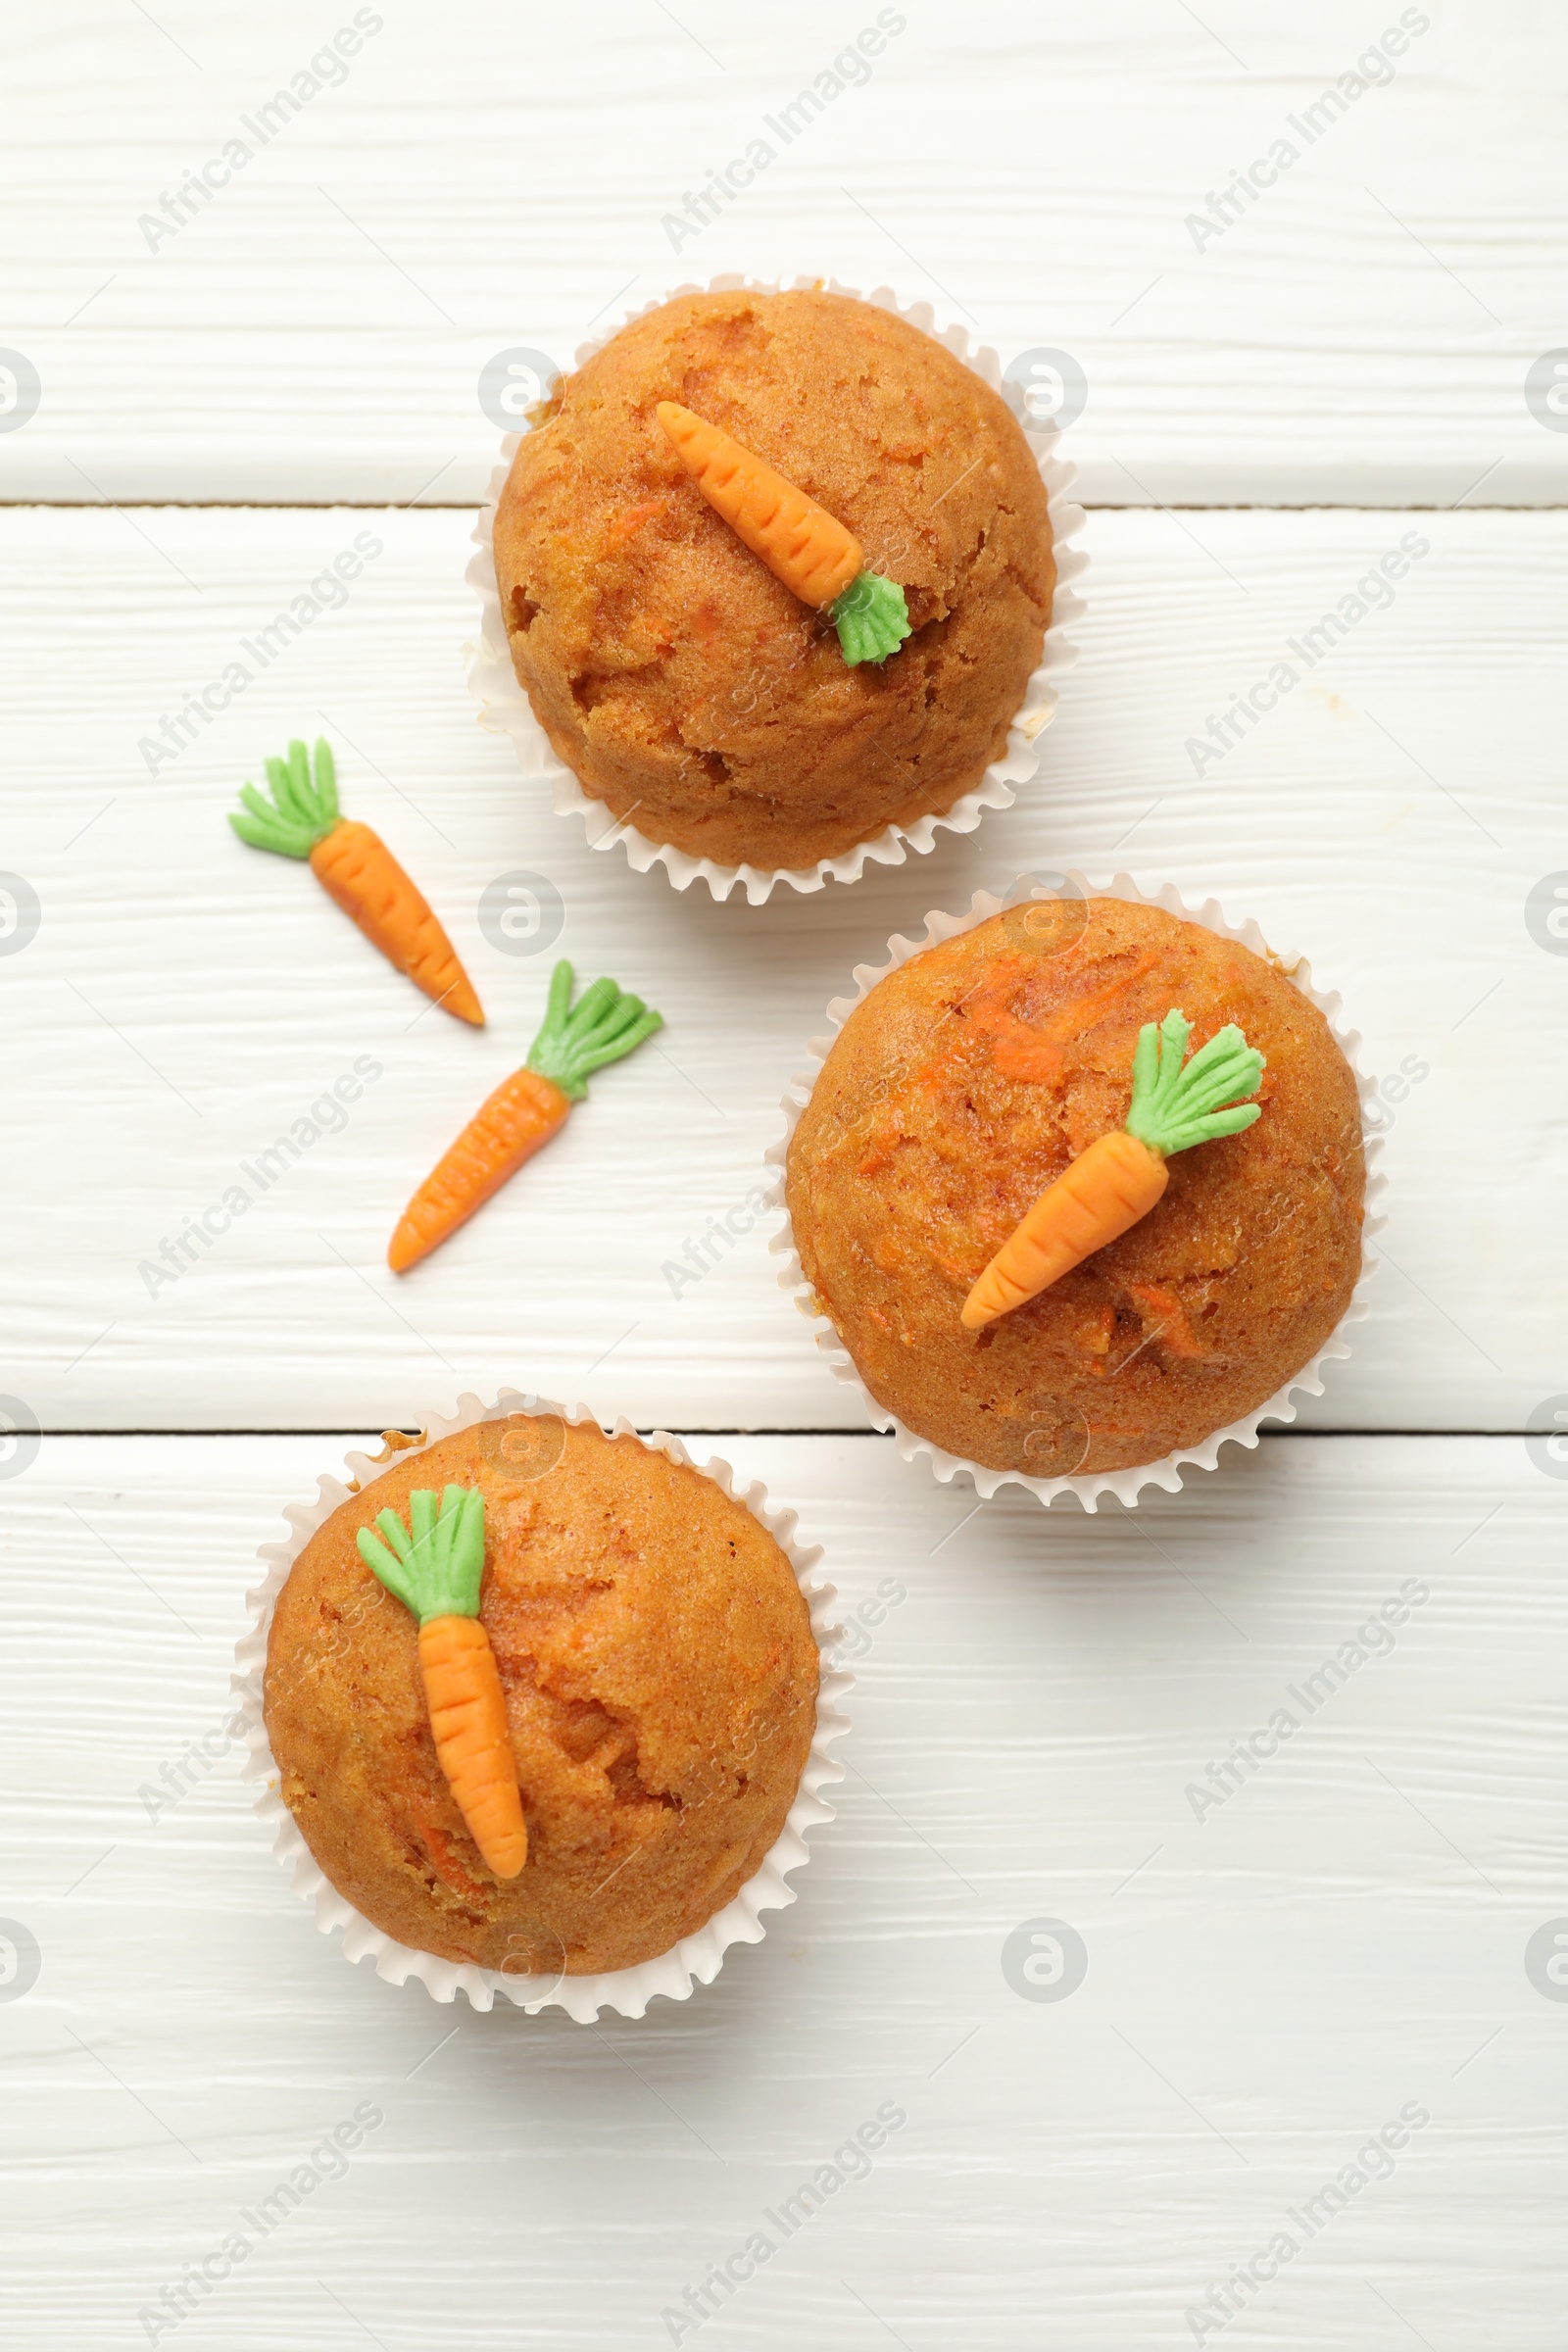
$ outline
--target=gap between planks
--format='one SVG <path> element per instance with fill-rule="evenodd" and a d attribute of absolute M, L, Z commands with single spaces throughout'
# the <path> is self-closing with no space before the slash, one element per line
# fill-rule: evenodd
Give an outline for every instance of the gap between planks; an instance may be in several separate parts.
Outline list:
<path fill-rule="evenodd" d="M 193 1428 L 98 1426 L 93 1428 L 42 1428 L 38 1436 L 49 1439 L 260 1439 L 286 1438 L 354 1439 L 364 1432 L 338 1427 Z M 1504 1441 L 1542 1435 L 1526 1429 L 1377 1428 L 1348 1426 L 1331 1428 L 1282 1427 L 1259 1432 L 1259 1444 L 1287 1441 L 1310 1443 L 1348 1439 L 1373 1441 L 1425 1439 Z M 845 1428 L 790 1426 L 745 1428 L 683 1422 L 666 1435 L 757 1439 L 818 1439 L 892 1442 L 893 1432 Z M 662 1424 L 637 1425 L 636 1434 L 644 1438 L 655 1434 Z M 411 1428 L 400 1428 L 400 1434 L 414 1436 L 421 1433 Z"/>

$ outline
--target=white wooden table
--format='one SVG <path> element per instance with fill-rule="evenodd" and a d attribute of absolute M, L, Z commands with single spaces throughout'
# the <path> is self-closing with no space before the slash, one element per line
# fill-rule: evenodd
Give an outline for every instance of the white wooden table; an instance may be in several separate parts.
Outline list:
<path fill-rule="evenodd" d="M 0 172 L 12 200 L 0 321 L 0 537 L 6 670 L 0 975 L 0 1407 L 23 1433 L 0 1456 L 0 2065 L 6 2086 L 5 2340 L 22 2348 L 660 2347 L 1152 2352 L 1182 2345 L 1561 2352 L 1568 1914 L 1562 1813 L 1568 1382 L 1560 1208 L 1568 1176 L 1563 648 L 1568 552 L 1560 15 L 1538 0 L 1285 16 L 1262 0 L 1113 0 L 1097 12 L 908 7 L 852 14 L 624 0 L 564 17 L 478 5 L 232 13 L 203 0 L 74 0 L 6 33 Z M 775 1287 L 762 1226 L 678 1296 L 665 1268 L 754 1187 L 799 1048 L 855 963 L 978 887 L 1067 864 L 1217 897 L 1341 991 L 1383 1087 L 1391 1217 L 1371 1319 L 1301 1422 L 1175 1495 L 1091 1517 L 937 1488 L 862 1428 Z M 561 363 L 635 304 L 723 270 L 893 284 L 1026 368 L 1043 352 L 1075 388 L 1091 607 L 1037 785 L 972 838 L 820 897 L 719 906 L 590 852 L 477 725 L 463 675 L 467 534 L 501 434 L 476 386 L 501 353 Z M 707 1990 L 635 2024 L 447 2010 L 342 1964 L 272 1865 L 226 1737 L 228 1670 L 258 1544 L 351 1442 L 508 1382 L 688 1433 L 799 1508 L 844 1595 L 858 1681 L 844 1790 L 789 1910 Z M 479 896 L 519 871 L 560 895 L 560 952 L 647 994 L 668 1025 L 485 1217 L 401 1285 L 381 1254 L 409 1184 L 532 1035 L 549 962 L 485 941 Z M 450 925 L 492 1014 L 482 1034 L 428 1016 L 298 869 L 242 849 L 221 814 L 266 752 L 319 729 L 338 743 L 345 800 L 404 856 Z M 172 1284 L 139 1271 L 362 1054 L 384 1074 L 273 1192 Z M 176 758 L 140 747 L 362 532 L 364 574 Z M 1221 759 L 1193 752 L 1218 713 L 1410 537 L 1422 552 L 1267 720 Z M 382 2120 L 227 2278 L 162 2303 L 356 2107 Z M 881 2108 L 906 2120 L 788 2238 L 769 2217 Z M 760 137 L 775 152 L 700 231 L 682 208 Z M 703 2278 L 763 2230 L 777 2250 L 701 2321 Z"/>

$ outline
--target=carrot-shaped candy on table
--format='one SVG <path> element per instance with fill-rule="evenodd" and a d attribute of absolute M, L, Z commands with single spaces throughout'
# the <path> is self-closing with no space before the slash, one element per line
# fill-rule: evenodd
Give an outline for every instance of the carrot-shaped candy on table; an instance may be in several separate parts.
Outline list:
<path fill-rule="evenodd" d="M 314 783 L 305 743 L 292 740 L 286 760 L 268 759 L 265 764 L 272 795 L 270 802 L 248 782 L 240 793 L 244 813 L 230 812 L 228 821 L 241 839 L 258 848 L 308 860 L 320 885 L 386 957 L 447 1010 L 476 1026 L 485 1023 L 479 1001 L 444 930 L 425 900 L 371 828 L 340 817 L 332 752 L 323 739 L 316 743 Z"/>
<path fill-rule="evenodd" d="M 1166 1189 L 1168 1155 L 1250 1126 L 1260 1115 L 1259 1103 L 1240 1101 L 1256 1090 L 1265 1061 L 1233 1024 L 1222 1029 L 1183 1065 L 1191 1024 L 1173 1007 L 1161 1023 L 1142 1027 L 1134 1058 L 1131 1105 L 1124 1127 L 1098 1137 L 1038 1199 L 972 1287 L 961 1310 L 961 1324 L 975 1331 L 1035 1297 L 1086 1258 L 1118 1238 L 1154 1206 Z"/>
<path fill-rule="evenodd" d="M 545 1019 L 523 1064 L 491 1094 L 409 1202 L 388 1246 L 388 1264 L 403 1273 L 447 1238 L 561 1128 L 574 1102 L 584 1099 L 590 1074 L 627 1054 L 662 1025 L 662 1016 L 605 976 L 593 982 L 571 1008 L 572 966 L 563 959 L 553 971 Z"/>
<path fill-rule="evenodd" d="M 866 568 L 862 547 L 849 530 L 810 498 L 724 431 L 679 404 L 665 400 L 657 406 L 660 422 L 704 498 L 784 585 L 803 602 L 825 611 L 835 625 L 846 663 L 883 662 L 910 633 L 903 587 Z"/>
<path fill-rule="evenodd" d="M 515 1878 L 525 1863 L 528 1845 L 499 1672 L 487 1633 L 478 1616 L 484 1558 L 484 1498 L 481 1490 L 453 1484 L 438 1498 L 433 1490 L 411 1493 L 409 1529 L 390 1507 L 377 1514 L 378 1536 L 361 1528 L 356 1541 L 365 1563 L 418 1620 L 418 1660 L 439 1763 L 481 1856 L 498 1878 Z"/>

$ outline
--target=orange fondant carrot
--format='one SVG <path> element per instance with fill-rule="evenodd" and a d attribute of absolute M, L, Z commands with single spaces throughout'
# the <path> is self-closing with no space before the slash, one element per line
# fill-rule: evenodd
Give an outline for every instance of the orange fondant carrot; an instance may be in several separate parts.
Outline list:
<path fill-rule="evenodd" d="M 321 886 L 390 962 L 450 1012 L 475 1025 L 483 1025 L 485 1014 L 442 925 L 400 864 L 370 827 L 339 816 L 334 763 L 328 744 L 317 740 L 314 783 L 305 743 L 292 741 L 286 760 L 268 759 L 266 766 L 272 793 L 270 802 L 248 783 L 240 794 L 245 813 L 230 812 L 229 823 L 252 846 L 308 860 Z"/>
<path fill-rule="evenodd" d="M 805 604 L 830 611 L 848 662 L 882 662 L 909 632 L 905 596 L 896 584 L 865 568 L 863 552 L 855 535 L 814 501 L 725 431 L 677 403 L 665 400 L 658 405 L 659 421 L 704 498 L 774 575 Z"/>
<path fill-rule="evenodd" d="M 498 1669 L 488 1637 L 477 1617 L 448 1613 L 421 1623 L 418 1639 L 419 1665 L 438 1756 L 459 1806 L 483 1858 L 500 1878 L 515 1876 L 526 1860 L 527 1842 Z"/>
<path fill-rule="evenodd" d="M 662 1025 L 661 1016 L 605 977 L 594 982 L 571 1008 L 572 966 L 562 960 L 553 973 L 545 1020 L 524 1063 L 493 1092 L 410 1200 L 388 1246 L 388 1263 L 394 1271 L 405 1272 L 450 1235 L 558 1131 L 594 1071 L 625 1055 Z"/>
<path fill-rule="evenodd" d="M 675 402 L 659 403 L 659 420 L 701 493 L 743 541 L 799 599 L 818 608 L 830 605 L 864 568 L 863 553 L 856 537 L 816 503 L 727 433 Z"/>
<path fill-rule="evenodd" d="M 484 1561 L 484 1498 L 480 1489 L 449 1485 L 439 1500 L 432 1490 L 411 1493 L 409 1528 L 391 1508 L 377 1514 L 378 1535 L 362 1527 L 356 1542 L 370 1570 L 418 1619 L 418 1661 L 438 1761 L 482 1858 L 497 1878 L 515 1878 L 526 1862 L 528 1844 L 499 1671 L 478 1608 Z"/>
<path fill-rule="evenodd" d="M 570 1101 L 554 1082 L 523 1065 L 495 1089 L 409 1201 L 388 1248 L 388 1264 L 401 1273 L 424 1256 L 470 1215 L 557 1132 L 570 1110 Z"/>
<path fill-rule="evenodd" d="M 972 1287 L 960 1313 L 963 1326 L 976 1331 L 1039 1294 L 1087 1257 L 1118 1238 L 1154 1206 L 1167 1187 L 1166 1157 L 1202 1142 L 1248 1128 L 1260 1114 L 1260 1105 L 1237 1100 L 1256 1091 L 1264 1060 L 1233 1025 L 1222 1029 L 1183 1066 L 1191 1025 L 1173 1008 L 1162 1022 L 1142 1028 L 1134 1059 L 1132 1102 L 1124 1128 L 1101 1136 L 1041 1195 Z"/>

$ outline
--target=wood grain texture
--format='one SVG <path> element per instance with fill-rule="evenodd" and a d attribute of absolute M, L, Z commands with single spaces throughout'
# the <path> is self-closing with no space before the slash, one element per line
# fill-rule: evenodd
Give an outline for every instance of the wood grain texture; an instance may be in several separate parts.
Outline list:
<path fill-rule="evenodd" d="M 1223 2331 L 1228 2344 L 1382 2352 L 1404 2339 L 1555 2352 L 1567 2280 L 1557 2221 L 1568 2173 L 1557 2059 L 1563 2011 L 1526 1977 L 1526 1940 L 1563 1909 L 1559 1836 L 1568 1483 L 1542 1474 L 1519 1440 L 1271 1439 L 1229 1479 L 1091 1521 L 936 1492 L 874 1438 L 731 1440 L 717 1449 L 800 1511 L 857 1630 L 849 1775 L 789 1910 L 687 2005 L 598 2028 L 437 2005 L 342 1963 L 271 1860 L 220 1728 L 254 1549 L 350 1441 L 54 1439 L 7 1489 L 0 1586 L 0 1913 L 37 1938 L 37 1984 L 0 2007 L 8 2104 L 5 2215 L 8 2340 L 96 2352 L 147 2340 L 136 2317 L 365 2100 L 385 2122 L 172 2332 L 192 2352 L 311 2352 L 356 2341 L 633 2352 L 671 2341 L 660 2314 L 760 2228 L 779 2250 L 701 2330 L 704 2346 L 948 2346 L 1161 2352 L 1195 2340 L 1185 2314 L 1284 2230 L 1301 2249 Z M 1066 1999 L 1023 1998 L 1003 1972 L 1004 1939 L 1043 1917 L 1082 1937 L 1088 1975 Z M 887 2101 L 908 2120 L 789 2240 L 764 2218 Z M 1291 2218 L 1409 2102 L 1431 2120 L 1311 2237 Z M 1280 1708 L 1300 1716 L 1296 1733 L 1200 1820 L 1189 1790 Z M 1407 1613 L 1309 1716 L 1300 1686 L 1401 1592 Z"/>
<path fill-rule="evenodd" d="M 799 100 L 880 14 L 807 0 L 786 12 L 609 0 L 587 16 L 387 0 L 340 80 L 293 103 L 294 79 L 356 14 L 283 0 L 261 14 L 173 0 L 151 11 L 79 0 L 12 30 L 0 108 L 0 179 L 11 220 L 4 330 L 42 381 L 37 416 L 0 440 L 0 498 L 393 502 L 477 498 L 499 439 L 475 393 L 486 361 L 519 346 L 567 364 L 579 340 L 679 283 L 723 272 L 825 274 L 925 300 L 1009 360 L 1043 348 L 1067 352 L 1088 386 L 1072 444 L 1094 503 L 1562 504 L 1568 440 L 1526 409 L 1526 371 L 1564 339 L 1556 14 L 1544 0 L 1483 9 L 1327 1 L 1306 14 L 1244 0 L 1192 12 L 1171 0 L 1112 0 L 1080 20 L 1007 0 L 984 10 L 895 9 L 905 25 L 815 113 Z M 760 139 L 773 154 L 699 232 L 681 218 L 685 200 Z M 1215 234 L 1190 223 L 1280 140 L 1298 154 Z M 1338 113 L 1361 60 L 1388 30 L 1406 45 Z M 213 158 L 233 176 L 206 202 L 177 193 Z"/>
<path fill-rule="evenodd" d="M 467 516 L 166 511 L 13 513 L 4 533 L 3 621 L 12 654 L 6 862 L 39 894 L 38 935 L 0 963 L 3 1385 L 50 1427 L 296 1428 L 404 1420 L 464 1388 L 516 1384 L 691 1427 L 821 1428 L 858 1419 L 776 1289 L 761 1218 L 695 1281 L 683 1252 L 730 1210 L 744 1228 L 784 1086 L 855 963 L 882 958 L 888 937 L 1024 871 L 1072 864 L 1218 899 L 1341 990 L 1372 1070 L 1386 1075 L 1391 1221 L 1370 1322 L 1307 1417 L 1317 1427 L 1514 1428 L 1562 1388 L 1559 1205 L 1568 1169 L 1561 1034 L 1568 963 L 1526 929 L 1528 892 L 1560 866 L 1564 519 L 1550 515 L 1415 517 L 1427 555 L 1252 731 L 1196 777 L 1188 743 L 1413 528 L 1408 515 L 1099 514 L 1090 519 L 1089 615 L 1036 784 L 972 837 L 815 898 L 719 906 L 598 854 L 516 774 L 510 744 L 478 729 L 458 656 L 474 614 L 462 579 Z M 559 952 L 642 993 L 665 1012 L 666 1032 L 601 1079 L 559 1142 L 412 1278 L 397 1283 L 381 1262 L 392 1224 L 414 1185 L 534 1034 L 552 956 L 498 953 L 476 920 L 484 887 L 515 871 L 539 875 L 563 902 Z M 222 820 L 238 783 L 294 731 L 321 728 L 338 744 L 344 808 L 381 829 L 444 919 L 492 1015 L 484 1033 L 462 1029 L 392 973 L 297 864 L 241 846 Z M 192 745 L 149 776 L 137 743 L 367 527 L 383 553 Z M 365 1054 L 385 1074 L 267 1192 L 240 1174 Z M 240 1177 L 254 1203 L 195 1265 L 150 1294 L 140 1266 Z"/>

